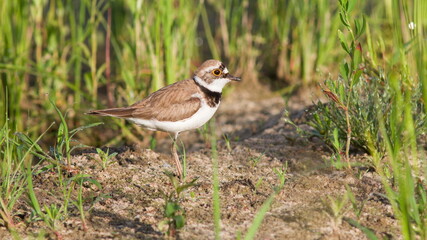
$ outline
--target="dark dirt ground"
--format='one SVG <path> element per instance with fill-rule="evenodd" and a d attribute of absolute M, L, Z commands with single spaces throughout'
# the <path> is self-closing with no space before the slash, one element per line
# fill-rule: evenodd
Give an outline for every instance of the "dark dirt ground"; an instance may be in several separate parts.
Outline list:
<path fill-rule="evenodd" d="M 217 132 L 220 136 L 227 134 L 231 140 L 231 149 L 227 148 L 225 141 L 220 137 L 218 147 L 222 229 L 221 234 L 222 239 L 236 239 L 239 233 L 244 235 L 256 212 L 278 184 L 278 179 L 273 170 L 287 164 L 287 179 L 283 190 L 278 194 L 257 235 L 257 239 L 367 239 L 362 231 L 348 223 L 347 219 L 354 219 L 364 226 L 369 228 L 381 237 L 399 239 L 397 221 L 393 216 L 391 207 L 383 196 L 383 190 L 378 175 L 363 168 L 339 171 L 328 165 L 330 153 L 320 139 L 313 137 L 309 138 L 299 135 L 293 126 L 284 121 L 283 112 L 285 108 L 302 129 L 311 130 L 305 123 L 304 110 L 311 102 L 311 94 L 303 93 L 289 99 L 286 105 L 282 98 L 271 94 L 258 94 L 265 97 L 252 97 L 244 92 L 240 94 L 234 92 L 225 98 L 216 116 Z M 99 164 L 99 158 L 93 148 L 74 156 L 72 161 L 80 171 L 91 175 L 102 184 L 102 190 L 92 187 L 85 188 L 85 194 L 110 195 L 95 204 L 87 215 L 87 230 L 84 232 L 77 210 L 70 209 L 71 217 L 60 225 L 59 234 L 65 239 L 163 239 L 165 235 L 159 229 L 159 222 L 163 220 L 163 210 L 164 200 L 161 193 L 173 191 L 168 177 L 162 172 L 165 170 L 174 171 L 174 166 L 169 153 L 170 138 L 165 137 L 154 152 L 145 146 L 126 146 L 110 149 L 110 152 L 119 152 L 112 164 L 103 171 Z M 186 211 L 187 222 L 177 236 L 181 239 L 214 239 L 214 231 L 212 207 L 212 167 L 210 148 L 207 147 L 198 131 L 192 131 L 180 135 L 187 149 L 187 180 L 198 177 L 197 184 L 182 195 L 181 205 Z M 348 184 L 356 197 L 358 204 L 363 206 L 361 214 L 357 217 L 349 202 L 345 207 L 341 217 L 334 217 L 330 209 L 331 204 L 328 197 L 338 198 L 344 196 Z M 35 181 L 36 191 L 43 203 L 51 202 L 51 187 L 54 188 L 54 180 L 50 179 L 47 172 L 38 176 Z M 40 232 L 41 223 L 19 224 L 20 233 L 27 234 Z M 0 239 L 6 239 L 10 236 L 4 228 L 0 228 Z M 353 156 L 359 160 L 363 159 L 363 155 Z M 28 217 L 29 213 L 23 213 L 24 217 Z M 55 238 L 55 234 L 50 234 L 50 238 Z"/>

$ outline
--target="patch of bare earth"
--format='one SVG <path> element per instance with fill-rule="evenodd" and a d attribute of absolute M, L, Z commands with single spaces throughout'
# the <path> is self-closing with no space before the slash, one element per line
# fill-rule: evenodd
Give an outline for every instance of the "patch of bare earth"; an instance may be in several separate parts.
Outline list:
<path fill-rule="evenodd" d="M 361 170 L 345 171 L 337 171 L 328 164 L 329 153 L 326 146 L 318 138 L 309 138 L 298 135 L 294 127 L 286 123 L 283 117 L 284 101 L 279 97 L 267 97 L 254 99 L 249 96 L 241 95 L 237 97 L 227 97 L 216 116 L 217 132 L 221 137 L 224 133 L 229 136 L 231 148 L 227 147 L 226 141 L 219 137 L 219 165 L 221 208 L 221 235 L 223 239 L 235 239 L 239 234 L 243 236 L 257 211 L 279 183 L 278 177 L 272 169 L 281 167 L 287 163 L 287 179 L 283 190 L 278 194 L 257 235 L 257 239 L 367 239 L 362 231 L 348 223 L 348 219 L 354 219 L 380 236 L 385 237 L 399 238 L 396 220 L 393 216 L 390 206 L 382 196 L 383 192 L 380 181 L 375 173 Z M 164 200 L 161 192 L 172 192 L 172 187 L 168 178 L 162 171 L 174 171 L 174 166 L 168 151 L 170 140 L 166 138 L 157 151 L 148 150 L 145 145 L 110 149 L 118 152 L 113 164 L 103 171 L 100 167 L 97 154 L 92 150 L 77 155 L 72 159 L 77 168 L 90 175 L 102 184 L 103 188 L 99 190 L 93 187 L 84 189 L 87 197 L 94 193 L 98 196 L 105 195 L 110 196 L 94 204 L 87 216 L 87 230 L 83 229 L 77 210 L 70 209 L 71 218 L 61 224 L 59 232 L 63 239 L 162 239 L 166 237 L 159 229 L 158 224 L 163 218 L 163 210 Z M 182 195 L 181 206 L 185 209 L 187 220 L 185 226 L 177 235 L 182 239 L 214 239 L 212 203 L 212 166 L 210 149 L 204 142 L 197 131 L 181 134 L 187 150 L 187 181 L 197 177 L 197 185 L 191 188 Z M 330 209 L 330 201 L 328 196 L 338 199 L 346 193 L 346 184 L 350 187 L 363 210 L 357 217 L 351 205 L 347 204 L 342 213 L 342 217 L 334 217 Z M 309 130 L 301 116 L 311 97 L 304 94 L 290 100 L 286 107 L 296 119 L 300 127 Z M 45 202 L 49 202 L 49 187 L 54 188 L 54 181 L 45 172 L 36 183 L 36 191 Z M 20 224 L 20 233 L 40 232 L 41 223 Z M 0 231 L 0 237 L 9 235 L 3 227 Z M 354 158 L 361 159 L 362 155 Z"/>

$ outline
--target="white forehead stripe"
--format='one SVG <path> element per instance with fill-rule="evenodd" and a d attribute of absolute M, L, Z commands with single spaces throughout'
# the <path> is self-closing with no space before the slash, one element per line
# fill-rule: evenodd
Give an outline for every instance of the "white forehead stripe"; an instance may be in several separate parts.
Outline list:
<path fill-rule="evenodd" d="M 210 72 L 215 69 L 219 69 L 218 68 L 217 66 L 211 66 L 213 67 L 206 68 L 206 72 Z"/>

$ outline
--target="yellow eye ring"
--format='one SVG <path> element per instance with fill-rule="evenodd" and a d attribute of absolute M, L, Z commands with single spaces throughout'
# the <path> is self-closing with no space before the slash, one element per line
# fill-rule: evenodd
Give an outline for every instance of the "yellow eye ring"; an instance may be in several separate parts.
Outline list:
<path fill-rule="evenodd" d="M 216 76 L 220 76 L 222 73 L 223 72 L 219 69 L 214 69 L 212 72 L 212 74 Z"/>

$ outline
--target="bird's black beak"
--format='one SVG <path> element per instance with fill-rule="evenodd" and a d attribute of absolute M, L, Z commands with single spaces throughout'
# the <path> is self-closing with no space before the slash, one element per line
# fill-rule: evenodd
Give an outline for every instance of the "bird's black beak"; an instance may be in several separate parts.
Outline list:
<path fill-rule="evenodd" d="M 236 77 L 230 74 L 229 75 L 228 73 L 227 78 L 234 81 L 241 81 L 241 78 L 240 77 Z"/>

